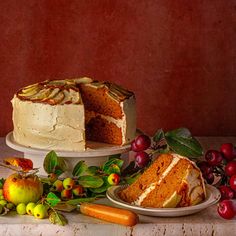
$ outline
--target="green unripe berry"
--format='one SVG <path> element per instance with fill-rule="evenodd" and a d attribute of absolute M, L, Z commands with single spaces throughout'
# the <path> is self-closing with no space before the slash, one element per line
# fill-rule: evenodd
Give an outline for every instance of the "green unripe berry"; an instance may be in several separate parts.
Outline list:
<path fill-rule="evenodd" d="M 21 203 L 17 205 L 16 210 L 19 215 L 23 215 L 26 214 L 26 207 L 25 203 Z"/>
<path fill-rule="evenodd" d="M 28 215 L 34 215 L 34 209 L 36 205 L 35 203 L 31 202 L 29 203 L 28 203 L 26 207 L 26 211 Z"/>
<path fill-rule="evenodd" d="M 47 209 L 48 208 L 44 206 L 46 205 L 40 204 L 39 204 L 35 206 L 34 211 L 34 216 L 39 219 L 42 219 L 48 216 Z"/>
<path fill-rule="evenodd" d="M 3 189 L 0 189 L 0 196 L 4 195 L 3 194 Z"/>
<path fill-rule="evenodd" d="M 4 198 L 4 196 L 2 195 L 0 195 L 0 200 L 3 200 Z"/>
<path fill-rule="evenodd" d="M 7 209 L 12 210 L 14 208 L 14 204 L 12 203 L 7 203 L 6 206 Z"/>
<path fill-rule="evenodd" d="M 0 201 L 0 205 L 5 206 L 7 203 L 7 201 L 3 199 L 1 200 Z"/>

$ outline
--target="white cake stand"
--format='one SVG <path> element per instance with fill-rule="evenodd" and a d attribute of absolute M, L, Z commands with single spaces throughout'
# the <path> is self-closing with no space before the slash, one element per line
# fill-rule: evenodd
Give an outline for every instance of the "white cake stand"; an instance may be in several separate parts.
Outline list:
<path fill-rule="evenodd" d="M 78 161 L 84 160 L 88 166 L 93 165 L 98 166 L 105 162 L 111 154 L 112 155 L 119 154 L 123 154 L 122 157 L 126 161 L 128 161 L 128 153 L 130 149 L 130 144 L 122 146 L 108 144 L 104 143 L 92 142 L 87 142 L 87 147 L 85 151 L 76 152 L 66 151 L 56 151 L 57 155 L 64 158 L 67 163 L 68 167 L 68 171 L 65 173 L 67 176 L 70 175 L 74 167 Z M 6 143 L 9 147 L 13 149 L 24 153 L 24 157 L 32 160 L 34 164 L 34 167 L 40 167 L 40 170 L 39 174 L 43 175 L 47 174 L 46 173 L 43 168 L 43 162 L 46 155 L 50 150 L 38 149 L 29 147 L 19 144 L 15 141 L 13 136 L 13 132 L 9 132 L 6 137 Z"/>

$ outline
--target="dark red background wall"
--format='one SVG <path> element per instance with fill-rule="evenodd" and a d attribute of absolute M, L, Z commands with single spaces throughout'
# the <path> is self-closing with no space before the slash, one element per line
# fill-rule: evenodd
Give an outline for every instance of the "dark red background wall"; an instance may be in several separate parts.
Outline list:
<path fill-rule="evenodd" d="M 189 127 L 195 135 L 236 135 L 236 0 L 195 1 L 183 0 L 60 0 L 53 1 L 49 0 L 8 0 L 0 2 L 0 78 L 1 82 L 0 91 L 0 136 L 3 136 L 12 129 L 10 100 L 16 90 L 25 85 L 50 78 L 65 78 L 79 76 L 88 76 L 100 80 L 108 80 L 116 82 L 134 91 L 137 98 L 138 127 L 152 135 L 157 128 L 169 129 L 181 126 Z"/>

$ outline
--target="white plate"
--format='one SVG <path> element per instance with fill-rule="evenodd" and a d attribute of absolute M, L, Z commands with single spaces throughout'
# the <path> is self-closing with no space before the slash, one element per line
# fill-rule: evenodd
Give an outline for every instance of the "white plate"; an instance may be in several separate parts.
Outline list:
<path fill-rule="evenodd" d="M 139 214 L 151 216 L 168 217 L 175 217 L 188 215 L 196 213 L 203 210 L 212 205 L 218 202 L 221 196 L 219 190 L 211 185 L 207 185 L 206 188 L 207 197 L 206 198 L 203 202 L 194 206 L 185 207 L 173 208 L 148 208 L 136 206 L 130 204 L 121 200 L 117 193 L 126 187 L 127 186 L 113 186 L 108 189 L 106 194 L 108 199 L 114 203 L 124 208 L 126 208 L 131 210 Z"/>
<path fill-rule="evenodd" d="M 130 144 L 124 145 L 122 146 L 103 143 L 87 141 L 87 149 L 84 151 L 75 152 L 69 151 L 56 151 L 56 152 L 59 156 L 66 157 L 99 157 L 112 155 L 117 154 L 121 154 L 129 151 L 130 149 Z M 44 155 L 44 156 L 50 151 L 48 150 L 29 147 L 19 144 L 14 140 L 13 133 L 11 132 L 7 134 L 6 139 L 6 144 L 10 147 L 16 150 L 21 152 L 34 154 L 39 155 Z"/>

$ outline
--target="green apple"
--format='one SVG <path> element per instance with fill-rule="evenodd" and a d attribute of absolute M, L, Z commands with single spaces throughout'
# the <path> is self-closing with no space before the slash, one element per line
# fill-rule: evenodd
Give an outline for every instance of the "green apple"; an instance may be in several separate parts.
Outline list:
<path fill-rule="evenodd" d="M 42 204 L 39 204 L 35 206 L 34 211 L 34 216 L 39 219 L 42 219 L 47 217 L 48 215 L 47 211 L 47 207 L 46 206 Z"/>
<path fill-rule="evenodd" d="M 38 177 L 34 175 L 30 175 L 25 177 L 19 174 L 20 173 L 17 173 L 10 175 L 6 180 L 3 187 L 3 193 L 4 197 L 8 202 L 12 202 L 13 204 L 17 205 L 20 203 L 24 203 L 26 204 L 30 202 L 37 202 L 41 197 L 43 193 L 43 186 Z"/>
<path fill-rule="evenodd" d="M 0 201 L 0 205 L 5 206 L 7 203 L 7 201 L 3 199 L 1 200 Z"/>
<path fill-rule="evenodd" d="M 16 206 L 16 210 L 19 215 L 23 215 L 26 214 L 26 207 L 25 203 L 21 203 Z"/>
<path fill-rule="evenodd" d="M 29 202 L 26 207 L 26 211 L 28 215 L 34 215 L 34 209 L 36 206 L 37 205 L 33 202 Z"/>

